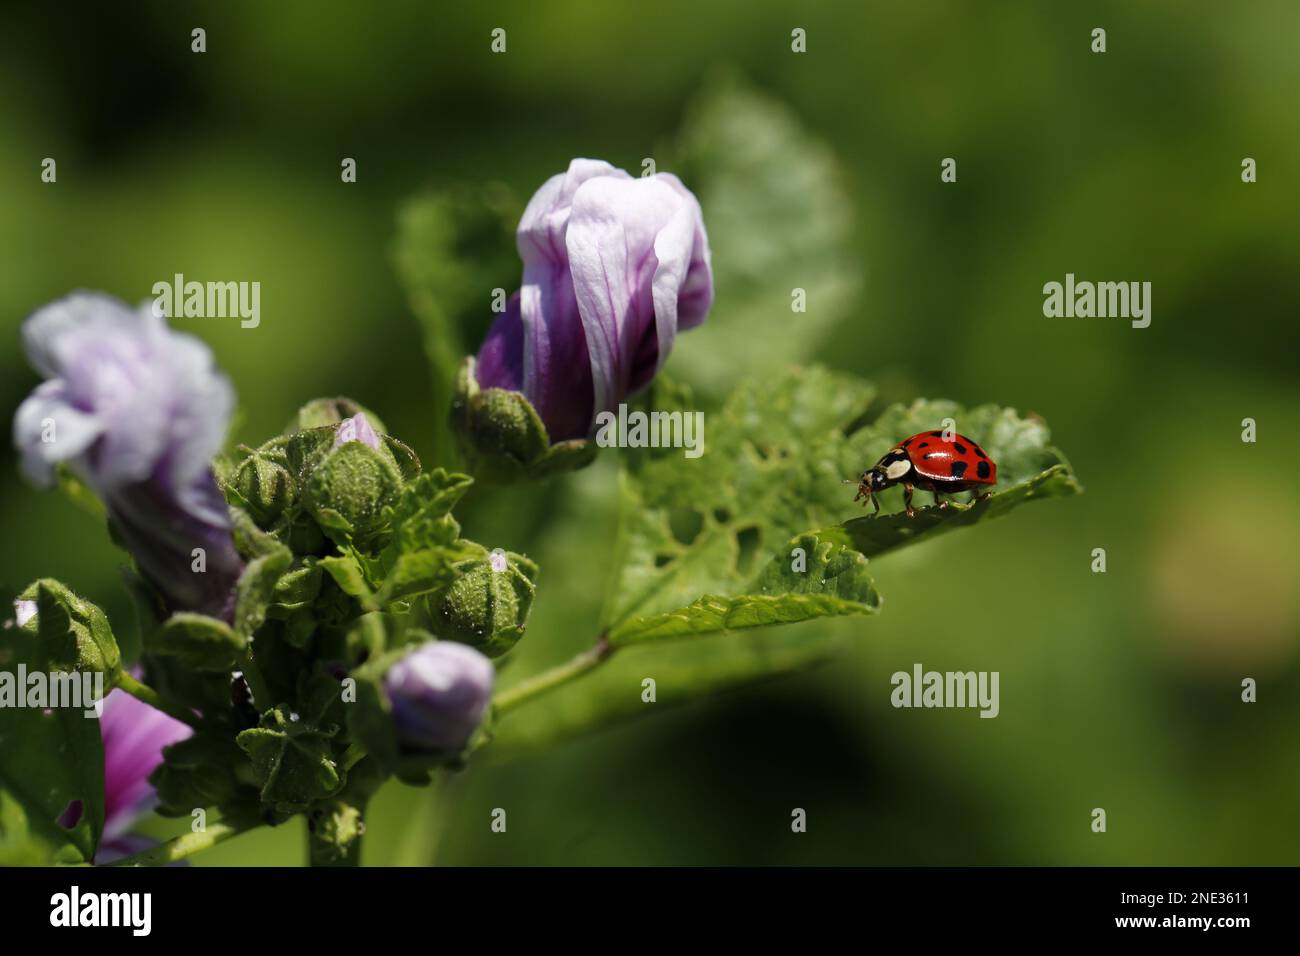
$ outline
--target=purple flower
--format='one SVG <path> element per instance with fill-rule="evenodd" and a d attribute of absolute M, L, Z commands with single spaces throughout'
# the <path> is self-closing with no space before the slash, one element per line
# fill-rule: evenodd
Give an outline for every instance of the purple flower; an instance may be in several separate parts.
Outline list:
<path fill-rule="evenodd" d="M 192 336 L 175 333 L 149 308 L 134 310 L 105 294 L 75 293 L 38 310 L 24 322 L 22 333 L 29 362 L 46 378 L 20 406 L 14 420 L 14 438 L 26 477 L 42 487 L 53 483 L 56 465 L 65 464 L 104 501 L 116 532 L 146 578 L 161 592 L 172 610 L 193 610 L 226 617 L 242 564 L 234 549 L 229 511 L 212 473 L 211 461 L 224 439 L 234 400 L 232 386 L 215 370 L 211 350 Z M 198 572 L 195 548 L 203 548 L 204 572 Z"/>
<path fill-rule="evenodd" d="M 451 641 L 432 641 L 420 646 L 392 665 L 384 676 L 384 688 L 390 702 L 399 741 L 405 750 L 425 753 L 458 750 L 465 745 L 485 715 L 489 703 L 495 676 L 492 664 L 484 655 L 466 645 Z"/>
<path fill-rule="evenodd" d="M 638 178 L 599 160 L 574 159 L 567 172 L 551 177 L 531 199 L 518 226 L 517 246 L 524 265 L 522 286 L 489 331 L 477 357 L 476 375 L 479 387 L 522 391 L 539 413 L 553 442 L 587 436 L 596 412 L 614 409 L 620 401 L 647 385 L 666 361 L 678 332 L 703 323 L 713 299 L 710 253 L 699 203 L 671 173 Z"/>
<path fill-rule="evenodd" d="M 333 447 L 337 447 L 348 442 L 356 441 L 375 449 L 379 448 L 381 444 L 381 439 L 363 412 L 357 414 L 340 422 L 337 429 Z"/>
<path fill-rule="evenodd" d="M 189 737 L 193 731 L 186 725 L 118 689 L 112 691 L 104 701 L 99 722 L 104 748 L 105 798 L 105 823 L 98 862 L 104 862 L 139 817 L 153 806 L 156 796 L 147 778 L 162 761 L 164 747 Z"/>

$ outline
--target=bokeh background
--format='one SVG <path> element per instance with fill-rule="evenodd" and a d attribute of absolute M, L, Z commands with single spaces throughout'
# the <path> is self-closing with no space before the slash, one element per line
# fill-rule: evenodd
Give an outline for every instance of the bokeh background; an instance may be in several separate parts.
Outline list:
<path fill-rule="evenodd" d="M 1044 416 L 1088 490 L 877 561 L 884 612 L 849 623 L 801 625 L 809 641 L 835 630 L 845 652 L 813 669 L 534 748 L 503 748 L 433 793 L 391 784 L 373 804 L 365 860 L 372 864 L 1294 864 L 1300 861 L 1300 499 L 1296 497 L 1300 267 L 1299 9 L 1294 3 L 856 4 L 660 0 L 656 3 L 201 3 L 66 10 L 12 1 L 0 16 L 0 402 L 8 416 L 37 381 L 19 348 L 18 325 L 31 310 L 78 287 L 140 300 L 171 274 L 262 282 L 262 326 L 242 331 L 233 320 L 177 320 L 210 343 L 240 392 L 239 440 L 261 441 L 310 396 L 345 393 L 371 406 L 427 460 L 437 460 L 440 420 L 423 328 L 397 276 L 399 209 L 421 191 L 503 182 L 518 202 L 575 156 L 600 157 L 638 173 L 644 157 L 687 156 L 681 133 L 719 84 L 742 85 L 775 137 L 817 157 L 785 191 L 808 196 L 811 254 L 787 253 L 810 272 L 807 335 L 779 347 L 876 380 L 887 395 L 1001 403 Z M 531 554 L 544 569 L 519 672 L 561 660 L 590 641 L 612 534 L 610 461 L 544 488 L 472 499 L 463 520 L 472 538 Z M 37 576 L 54 575 L 129 623 L 116 554 L 93 517 L 21 483 L 9 443 L 0 448 L 0 583 L 9 594 Z M 891 709 L 889 675 L 918 661 L 934 670 L 1000 670 L 1002 715 Z M 1153 323 L 1043 318 L 1041 287 L 1069 271 L 1084 279 L 1152 281 Z M 680 374 L 704 391 L 781 354 L 720 355 L 706 329 L 678 339 Z M 195 859 L 197 864 L 299 864 L 304 840 L 296 824 L 245 836 Z M 711 229 L 720 273 L 716 319 L 745 295 L 745 230 Z M 698 157 L 687 184 L 700 191 L 707 223 L 726 221 L 735 194 L 712 190 Z M 471 349 L 491 316 L 484 310 L 459 325 Z M 508 833 L 489 832 L 491 808 L 508 808 Z M 958 183 L 940 183 L 941 158 L 957 158 Z M 342 157 L 358 160 L 358 183 L 340 183 Z M 1090 30 L 1105 27 L 1109 52 L 1090 53 Z M 808 810 L 808 833 L 790 832 L 791 808 Z M 492 28 L 507 29 L 507 54 L 489 52 Z M 1107 809 L 1108 833 L 1091 833 L 1091 808 Z M 1242 678 L 1258 680 L 1258 703 L 1240 702 Z M 189 52 L 194 26 L 206 28 L 208 53 Z M 58 183 L 40 182 L 42 158 L 57 159 Z M 1257 419 L 1259 442 L 1242 444 L 1242 418 Z M 790 52 L 792 28 L 807 30 L 808 53 Z M 1241 183 L 1242 158 L 1258 161 L 1258 183 Z M 1107 549 L 1108 573 L 1089 571 L 1094 547 Z M 518 283 L 507 236 L 497 250 Z M 711 157 L 744 170 L 746 155 Z M 756 193 L 782 192 L 755 175 Z"/>

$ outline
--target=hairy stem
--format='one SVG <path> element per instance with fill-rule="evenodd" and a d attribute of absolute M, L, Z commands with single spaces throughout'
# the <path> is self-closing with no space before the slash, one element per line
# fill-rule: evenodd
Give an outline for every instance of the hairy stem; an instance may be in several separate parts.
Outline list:
<path fill-rule="evenodd" d="M 128 694 L 145 703 L 192 727 L 198 728 L 199 724 L 197 717 L 191 712 L 162 698 L 156 690 L 138 680 L 128 672 L 124 670 L 119 673 L 117 686 Z"/>
<path fill-rule="evenodd" d="M 162 866 L 182 860 L 202 850 L 207 849 L 257 826 L 239 827 L 221 823 L 214 823 L 201 832 L 184 834 L 150 849 L 104 865 L 116 867 Z"/>
<path fill-rule="evenodd" d="M 611 656 L 615 649 L 609 642 L 606 634 L 602 634 L 595 645 L 564 663 L 534 676 L 496 695 L 493 701 L 495 712 L 501 714 L 526 701 L 564 685 L 600 665 Z"/>
<path fill-rule="evenodd" d="M 362 843 L 365 827 L 364 818 L 365 800 L 340 798 L 324 802 L 308 814 L 307 840 L 309 865 L 313 867 L 354 867 L 360 865 Z"/>

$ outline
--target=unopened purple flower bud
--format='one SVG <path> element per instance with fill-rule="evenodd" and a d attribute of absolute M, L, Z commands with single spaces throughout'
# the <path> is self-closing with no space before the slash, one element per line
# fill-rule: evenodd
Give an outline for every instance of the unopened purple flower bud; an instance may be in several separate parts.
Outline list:
<path fill-rule="evenodd" d="M 518 226 L 517 246 L 524 265 L 522 285 L 488 333 L 476 360 L 475 376 L 479 387 L 521 391 L 544 421 L 551 443 L 588 436 L 596 412 L 614 409 L 623 399 L 648 385 L 668 357 L 678 333 L 703 323 L 713 300 L 710 252 L 699 203 L 675 176 L 664 173 L 638 178 L 599 160 L 574 159 L 567 172 L 551 177 L 532 198 Z"/>
<path fill-rule="evenodd" d="M 337 447 L 348 442 L 356 441 L 375 449 L 381 448 L 381 440 L 364 413 L 358 412 L 357 414 L 340 422 L 338 426 L 333 447 Z"/>
<path fill-rule="evenodd" d="M 432 641 L 420 646 L 392 665 L 384 676 L 384 690 L 390 702 L 398 739 L 404 750 L 420 753 L 449 752 L 460 750 L 467 742 L 484 717 L 491 697 L 495 674 L 492 664 L 484 655 L 466 645 L 451 641 Z"/>
<path fill-rule="evenodd" d="M 22 326 L 29 362 L 47 379 L 20 405 L 14 420 L 14 437 L 26 476 L 42 487 L 53 483 L 56 465 L 65 464 L 102 499 L 116 532 L 146 578 L 159 590 L 172 610 L 192 610 L 225 617 L 242 564 L 234 548 L 229 511 L 213 475 L 211 461 L 222 445 L 235 399 L 229 382 L 215 369 L 210 349 L 192 336 L 174 333 L 150 307 L 135 310 L 104 294 L 76 293 L 36 311 Z"/>

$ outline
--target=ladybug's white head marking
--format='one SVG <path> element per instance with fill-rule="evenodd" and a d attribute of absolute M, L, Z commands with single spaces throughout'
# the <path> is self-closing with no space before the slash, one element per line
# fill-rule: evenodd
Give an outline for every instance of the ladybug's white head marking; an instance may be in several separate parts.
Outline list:
<path fill-rule="evenodd" d="M 891 481 L 896 481 L 906 475 L 913 466 L 904 453 L 901 458 L 890 460 L 885 463 L 884 472 L 886 478 Z"/>

